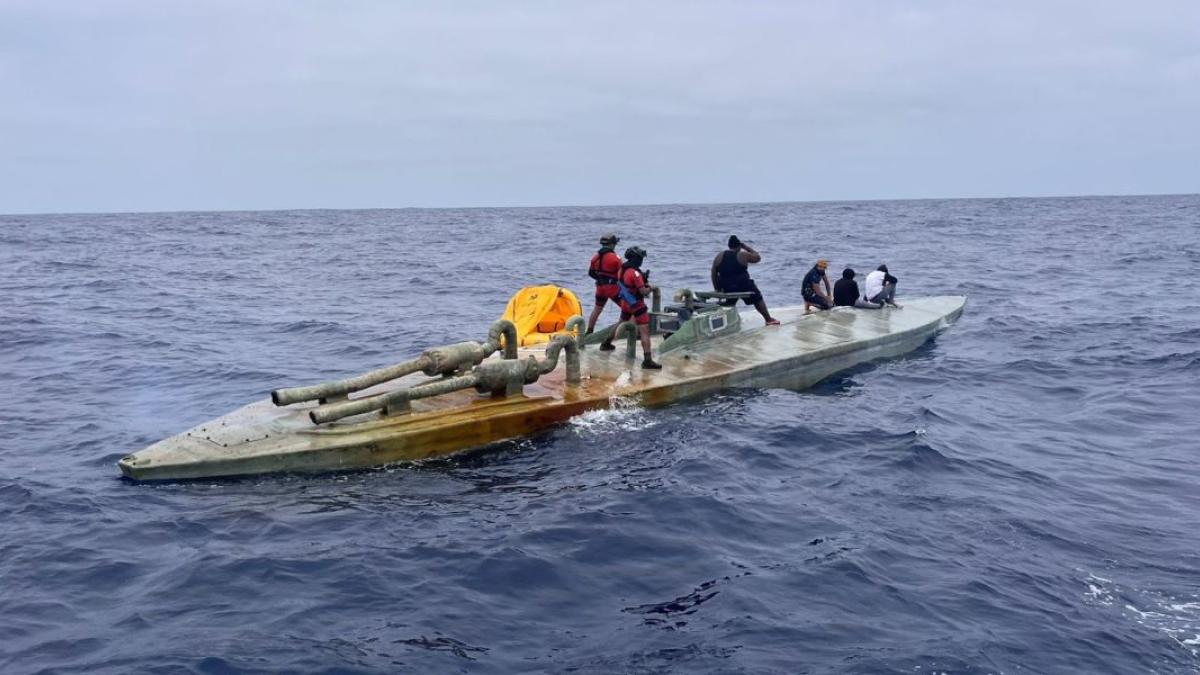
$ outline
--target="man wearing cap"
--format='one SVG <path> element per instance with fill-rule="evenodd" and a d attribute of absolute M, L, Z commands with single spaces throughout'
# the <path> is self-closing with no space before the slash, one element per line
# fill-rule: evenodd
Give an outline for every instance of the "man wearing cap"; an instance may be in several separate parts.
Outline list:
<path fill-rule="evenodd" d="M 604 307 L 608 301 L 613 300 L 615 304 L 618 299 L 618 277 L 621 271 L 622 262 L 620 256 L 615 253 L 614 248 L 620 239 L 613 233 L 605 233 L 600 239 L 600 250 L 591 258 L 588 275 L 595 280 L 595 305 L 588 322 L 587 329 L 587 334 L 591 334 Z"/>
<path fill-rule="evenodd" d="M 805 312 L 810 313 L 813 304 L 823 310 L 827 310 L 833 307 L 832 291 L 826 272 L 829 262 L 825 259 L 819 259 L 814 266 L 805 276 L 802 282 L 802 295 L 805 302 Z M 820 289 L 823 283 L 824 292 Z"/>
<path fill-rule="evenodd" d="M 728 239 L 728 249 L 718 254 L 713 263 L 711 270 L 711 278 L 714 290 L 727 293 L 744 292 L 752 293 L 751 297 L 743 298 L 744 303 L 752 305 L 763 316 L 767 326 L 779 325 L 779 321 L 771 317 L 761 293 L 755 283 L 748 274 L 748 265 L 760 262 L 762 257 L 753 248 L 741 241 L 735 234 Z M 738 299 L 731 299 L 722 303 L 728 305 L 736 305 Z"/>

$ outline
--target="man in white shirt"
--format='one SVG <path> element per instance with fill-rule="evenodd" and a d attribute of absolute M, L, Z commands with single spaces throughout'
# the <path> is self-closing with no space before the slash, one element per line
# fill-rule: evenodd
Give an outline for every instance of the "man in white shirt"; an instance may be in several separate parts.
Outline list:
<path fill-rule="evenodd" d="M 885 303 L 896 308 L 901 308 L 894 300 L 897 278 L 889 274 L 886 264 L 881 264 L 876 270 L 868 274 L 864 283 L 864 301 L 876 303 Z"/>

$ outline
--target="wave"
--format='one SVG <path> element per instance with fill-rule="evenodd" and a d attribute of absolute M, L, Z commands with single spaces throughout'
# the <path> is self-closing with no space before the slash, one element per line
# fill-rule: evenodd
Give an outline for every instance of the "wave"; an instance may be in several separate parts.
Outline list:
<path fill-rule="evenodd" d="M 610 401 L 610 408 L 591 410 L 570 419 L 569 423 L 576 434 L 582 436 L 599 436 L 640 431 L 654 427 L 658 423 L 635 399 L 615 396 Z"/>
<path fill-rule="evenodd" d="M 312 320 L 303 320 L 286 323 L 277 328 L 277 332 L 284 334 L 299 334 L 310 335 L 333 334 L 346 333 L 346 328 L 342 324 L 330 321 Z"/>
<path fill-rule="evenodd" d="M 1194 672 L 1198 666 L 1196 478 L 1192 470 L 1198 332 L 1189 299 L 1141 291 L 1135 282 L 1154 255 L 1157 279 L 1188 279 L 1198 248 L 1154 251 L 1140 241 L 1193 241 L 1198 197 L 1053 200 L 982 200 L 539 209 L 417 210 L 27 217 L 0 236 L 26 241 L 0 253 L 17 272 L 0 300 L 0 373 L 9 393 L 1 413 L 0 638 L 4 671 L 128 671 L 620 672 Z M 608 228 L 649 249 L 663 284 L 698 287 L 728 233 L 755 239 L 765 258 L 753 274 L 773 307 L 798 303 L 796 283 L 814 256 L 842 262 L 876 257 L 863 233 L 888 231 L 886 258 L 908 294 L 965 292 L 971 297 L 963 319 L 912 356 L 842 373 L 807 391 L 743 390 L 651 410 L 624 399 L 539 435 L 449 459 L 363 471 L 142 485 L 122 480 L 112 463 L 125 453 L 261 397 L 273 385 L 319 381 L 394 361 L 434 344 L 483 335 L 513 289 L 531 279 L 559 279 L 584 292 L 592 238 Z M 567 224 L 541 254 L 529 248 L 529 222 Z M 404 242 L 420 242 L 433 267 L 397 265 Z M 296 268 L 322 282 L 288 282 Z"/>

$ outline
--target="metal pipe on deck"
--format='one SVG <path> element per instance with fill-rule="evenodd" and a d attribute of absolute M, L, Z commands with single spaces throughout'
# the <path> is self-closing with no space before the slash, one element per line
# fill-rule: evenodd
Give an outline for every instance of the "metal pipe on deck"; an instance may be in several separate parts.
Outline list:
<path fill-rule="evenodd" d="M 472 387 L 481 393 L 500 395 L 521 393 L 523 385 L 534 382 L 539 378 L 541 371 L 536 358 L 532 356 L 525 360 L 509 359 L 482 363 L 476 366 L 468 373 L 426 384 L 350 401 L 344 401 L 321 406 L 309 412 L 309 418 L 315 424 L 321 424 L 382 409 L 385 414 L 408 411 L 410 401 L 444 394 Z"/>
<path fill-rule="evenodd" d="M 371 387 L 384 382 L 402 377 L 418 371 L 430 376 L 451 374 L 461 368 L 476 365 L 496 350 L 475 342 L 463 342 L 425 351 L 421 356 L 415 359 L 353 377 L 312 386 L 281 389 L 272 392 L 271 397 L 276 406 L 281 406 L 304 401 L 344 398 L 347 394 Z"/>
<path fill-rule="evenodd" d="M 271 399 L 277 407 L 305 401 L 318 400 L 324 403 L 330 399 L 342 399 L 351 393 L 420 371 L 430 376 L 440 375 L 445 376 L 481 362 L 496 351 L 503 349 L 505 359 L 516 359 L 518 345 L 516 327 L 512 322 L 501 319 L 490 325 L 488 339 L 485 344 L 469 341 L 427 350 L 418 358 L 345 379 L 310 386 L 278 389 L 271 392 Z"/>
<path fill-rule="evenodd" d="M 574 330 L 577 337 L 577 349 L 582 350 L 584 347 L 583 338 L 586 327 L 586 320 L 580 315 L 573 315 L 566 321 L 565 330 L 569 333 Z"/>
<path fill-rule="evenodd" d="M 271 392 L 271 398 L 276 407 L 311 400 L 337 398 L 394 379 L 429 368 L 430 363 L 423 354 L 421 357 L 345 379 L 309 386 L 277 389 Z"/>
<path fill-rule="evenodd" d="M 401 390 L 384 395 L 383 407 L 379 409 L 385 415 L 409 411 L 409 401 L 433 397 L 476 386 L 478 382 L 478 375 L 471 373 L 449 378 L 428 384 Z"/>
<path fill-rule="evenodd" d="M 557 364 L 560 352 L 566 349 L 566 383 L 574 385 L 579 384 L 581 380 L 580 347 L 574 337 L 569 335 L 557 335 L 552 339 L 545 352 L 545 358 L 539 362 L 540 373 L 544 374 L 553 371 Z"/>
<path fill-rule="evenodd" d="M 636 346 L 638 338 L 638 329 L 637 325 L 634 321 L 630 320 L 618 324 L 614 330 L 613 337 L 613 341 L 619 340 L 623 334 L 628 334 L 626 352 L 626 358 L 632 359 L 636 357 Z"/>
<path fill-rule="evenodd" d="M 521 394 L 524 384 L 535 383 L 540 376 L 541 371 L 536 358 L 532 355 L 524 360 L 505 360 L 483 363 L 473 369 L 472 374 L 476 379 L 475 389 L 481 393 L 489 393 L 496 395 Z"/>
<path fill-rule="evenodd" d="M 428 350 L 423 353 L 421 358 L 426 360 L 429 365 L 421 370 L 426 375 L 431 376 L 452 374 L 457 371 L 477 364 L 496 351 L 488 345 L 482 345 L 476 342 L 468 341 Z"/>
<path fill-rule="evenodd" d="M 402 389 L 387 393 L 351 401 L 340 402 L 322 406 L 310 411 L 309 418 L 315 424 L 321 424 L 356 415 L 382 410 L 393 412 L 400 410 L 407 410 L 409 401 L 436 396 L 475 386 L 478 380 L 474 374 L 466 374 L 415 387 Z"/>
<path fill-rule="evenodd" d="M 488 344 L 494 347 L 492 353 L 503 348 L 503 358 L 507 360 L 517 359 L 518 340 L 516 326 L 510 321 L 502 319 L 493 322 L 489 329 Z M 500 339 L 502 335 L 504 339 L 502 344 Z"/>

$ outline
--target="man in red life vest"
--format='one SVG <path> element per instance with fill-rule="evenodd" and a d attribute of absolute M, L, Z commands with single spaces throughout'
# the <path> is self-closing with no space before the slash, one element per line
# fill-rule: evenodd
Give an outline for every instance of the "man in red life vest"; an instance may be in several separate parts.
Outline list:
<path fill-rule="evenodd" d="M 639 269 L 647 252 L 637 246 L 628 249 L 625 253 L 626 262 L 622 265 L 618 279 L 618 298 L 621 310 L 620 323 L 631 319 L 636 323 L 643 350 L 644 358 L 642 364 L 642 369 L 662 369 L 661 364 L 652 361 L 649 325 L 649 311 L 643 299 L 652 292 L 651 287 L 647 282 L 648 272 L 644 273 Z M 600 350 L 609 351 L 615 349 L 611 335 L 600 346 Z"/>
<path fill-rule="evenodd" d="M 588 275 L 595 280 L 595 305 L 588 322 L 587 329 L 587 334 L 593 333 L 595 325 L 607 302 L 611 300 L 618 304 L 618 277 L 621 271 L 621 258 L 613 251 L 619 239 L 614 233 L 606 233 L 600 239 L 601 249 L 591 258 Z"/>

